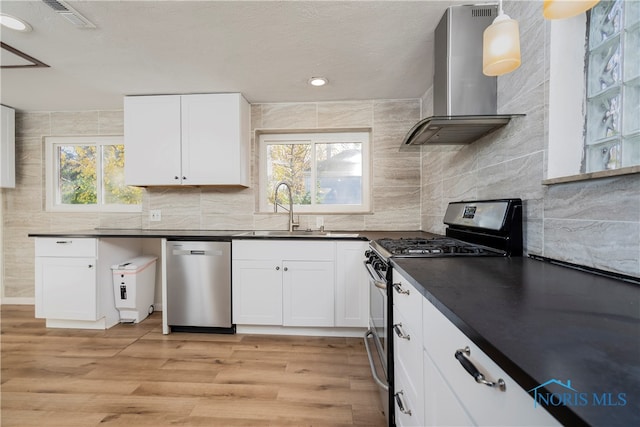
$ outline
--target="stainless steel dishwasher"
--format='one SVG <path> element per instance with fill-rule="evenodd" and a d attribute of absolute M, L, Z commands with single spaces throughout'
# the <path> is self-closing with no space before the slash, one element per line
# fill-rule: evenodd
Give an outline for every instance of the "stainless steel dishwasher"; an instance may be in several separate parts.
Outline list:
<path fill-rule="evenodd" d="M 231 308 L 231 242 L 225 241 L 178 241 L 172 240 L 167 242 L 166 254 L 167 284 L 167 319 L 172 331 L 206 332 L 219 333 L 235 333 L 235 325 L 232 325 Z"/>

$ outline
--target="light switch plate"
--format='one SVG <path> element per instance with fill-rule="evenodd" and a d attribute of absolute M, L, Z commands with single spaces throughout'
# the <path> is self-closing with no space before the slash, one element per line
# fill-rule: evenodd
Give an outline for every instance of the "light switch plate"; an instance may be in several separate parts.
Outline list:
<path fill-rule="evenodd" d="M 150 210 L 149 213 L 149 220 L 157 222 L 157 221 L 161 221 L 161 210 Z"/>

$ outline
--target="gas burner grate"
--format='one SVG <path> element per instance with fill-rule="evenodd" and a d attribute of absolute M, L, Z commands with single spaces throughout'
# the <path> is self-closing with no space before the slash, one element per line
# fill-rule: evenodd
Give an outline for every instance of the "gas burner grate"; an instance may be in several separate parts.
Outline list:
<path fill-rule="evenodd" d="M 429 257 L 442 256 L 469 255 L 483 256 L 484 255 L 503 255 L 502 253 L 485 247 L 446 237 L 426 238 L 419 238 L 406 238 L 394 239 L 386 238 L 377 240 L 377 243 L 392 255 L 397 256 Z"/>

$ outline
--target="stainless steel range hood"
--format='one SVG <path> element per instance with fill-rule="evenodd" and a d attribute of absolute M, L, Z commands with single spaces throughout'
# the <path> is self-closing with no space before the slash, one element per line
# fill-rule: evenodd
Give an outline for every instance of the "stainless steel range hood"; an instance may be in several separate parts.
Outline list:
<path fill-rule="evenodd" d="M 435 30 L 434 61 L 433 110 L 434 116 L 423 119 L 410 130 L 403 141 L 403 145 L 438 144 L 468 144 L 493 131 L 507 124 L 512 117 L 521 115 L 497 115 L 497 77 L 486 77 L 482 72 L 482 41 L 484 29 L 491 24 L 498 11 L 497 3 L 486 5 L 468 5 L 452 6 L 447 9 Z"/>

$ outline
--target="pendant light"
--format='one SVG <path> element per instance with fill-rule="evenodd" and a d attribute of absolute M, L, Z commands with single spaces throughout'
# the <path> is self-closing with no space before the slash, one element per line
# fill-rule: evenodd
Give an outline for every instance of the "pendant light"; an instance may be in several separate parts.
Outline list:
<path fill-rule="evenodd" d="M 502 8 L 502 0 L 500 0 L 499 5 L 498 15 L 490 26 L 486 28 L 483 34 L 483 73 L 488 76 L 499 76 L 513 71 L 519 67 L 521 63 L 520 51 L 519 30 L 518 22 L 505 14 Z"/>
<path fill-rule="evenodd" d="M 569 18 L 581 14 L 594 7 L 601 0 L 544 0 L 543 7 L 543 16 L 547 19 L 560 19 Z"/>

